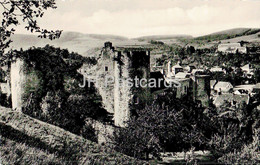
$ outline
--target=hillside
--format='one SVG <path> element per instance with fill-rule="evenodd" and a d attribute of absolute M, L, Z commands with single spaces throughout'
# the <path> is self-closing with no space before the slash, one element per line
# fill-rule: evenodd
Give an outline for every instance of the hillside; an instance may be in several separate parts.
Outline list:
<path fill-rule="evenodd" d="M 230 42 L 230 43 L 234 42 L 238 42 L 244 40 L 242 41 L 255 42 L 260 42 L 260 32 L 258 32 L 258 33 L 250 35 L 242 36 L 234 38 L 223 40 L 220 41 L 223 43 L 225 43 Z"/>
<path fill-rule="evenodd" d="M 190 44 L 196 47 L 197 48 L 208 48 L 215 45 L 216 44 L 220 41 L 223 42 L 237 42 L 242 40 L 252 42 L 260 42 L 260 29 L 258 28 L 234 28 L 236 29 L 231 29 L 218 32 L 193 38 L 192 36 L 186 35 L 165 35 L 159 36 L 161 35 L 155 36 L 147 36 L 136 38 L 135 39 L 139 41 L 146 41 L 148 42 L 152 40 L 161 41 L 169 45 L 173 45 L 178 44 L 176 45 L 184 46 L 188 44 Z"/>
<path fill-rule="evenodd" d="M 27 49 L 32 46 L 39 47 L 44 47 L 47 43 L 56 47 L 60 47 L 64 49 L 69 49 L 67 50 L 77 52 L 80 54 L 84 56 L 89 56 L 89 50 L 93 49 L 97 47 L 103 47 L 104 43 L 104 42 L 109 41 L 113 42 L 114 45 L 129 45 L 142 44 L 146 44 L 147 42 L 140 43 L 140 42 L 136 40 L 132 40 L 124 37 L 112 35 L 107 35 L 89 34 L 85 34 L 74 32 L 65 32 L 61 35 L 60 39 L 58 39 L 51 41 L 47 39 L 41 39 L 34 35 L 15 34 L 11 38 L 13 41 L 10 48 L 15 49 L 21 49 L 19 48 Z"/>
<path fill-rule="evenodd" d="M 260 29 L 252 28 L 234 28 L 236 29 L 231 29 L 214 33 L 207 35 L 194 38 L 194 40 L 200 40 L 215 41 L 228 39 L 244 36 L 252 35 L 257 33 L 260 32 Z"/>
<path fill-rule="evenodd" d="M 180 38 L 175 41 L 170 43 L 171 44 L 176 44 L 182 46 L 188 45 L 186 44 L 192 45 L 197 48 L 209 48 L 216 45 L 219 41 L 223 43 L 230 42 L 238 42 L 244 40 L 242 41 L 256 42 L 260 42 L 260 29 L 256 28 L 234 28 L 236 29 L 231 29 L 214 33 L 206 35 L 193 38 Z"/>
<path fill-rule="evenodd" d="M 116 152 L 112 149 L 108 147 L 99 145 L 55 126 L 48 124 L 32 118 L 22 113 L 13 111 L 12 110 L 0 107 L 0 134 L 1 140 L 0 157 L 3 164 L 37 164 L 61 164 L 72 164 L 71 162 L 75 162 L 73 164 L 121 164 L 127 162 L 131 164 L 140 164 L 141 162 L 132 158 Z"/>
<path fill-rule="evenodd" d="M 65 49 L 76 52 L 84 56 L 95 56 L 98 52 L 103 46 L 105 41 L 111 41 L 115 46 L 132 45 L 143 45 L 147 44 L 152 40 L 161 41 L 169 45 L 176 45 L 184 46 L 190 44 L 196 47 L 201 48 L 208 48 L 215 45 L 218 41 L 225 42 L 237 42 L 242 40 L 252 42 L 260 42 L 260 29 L 254 28 L 235 28 L 237 29 L 232 29 L 218 32 L 194 38 L 188 35 L 158 35 L 146 36 L 130 39 L 121 36 L 109 35 L 87 34 L 80 33 L 74 32 L 63 32 L 61 38 L 56 40 L 51 41 L 46 39 L 41 39 L 34 35 L 15 34 L 11 39 L 13 40 L 11 47 L 13 49 L 21 49 L 19 48 L 27 49 L 33 46 L 38 47 L 42 47 L 48 44 Z"/>
<path fill-rule="evenodd" d="M 150 36 L 144 36 L 136 38 L 133 38 L 140 41 L 144 41 L 157 40 L 169 40 L 183 38 L 192 38 L 192 36 L 188 35 L 154 35 Z"/>

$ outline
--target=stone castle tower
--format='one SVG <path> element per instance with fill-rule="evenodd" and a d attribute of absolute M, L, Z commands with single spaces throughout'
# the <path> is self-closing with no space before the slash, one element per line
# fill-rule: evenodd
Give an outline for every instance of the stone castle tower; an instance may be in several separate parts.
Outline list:
<path fill-rule="evenodd" d="M 192 82 L 193 84 L 193 97 L 194 101 L 200 101 L 203 107 L 207 107 L 209 106 L 210 94 L 210 76 L 208 75 L 195 75 Z"/>
<path fill-rule="evenodd" d="M 140 81 L 143 78 L 147 80 L 150 78 L 150 51 L 146 49 L 138 47 L 118 47 L 117 50 L 115 60 L 115 69 L 114 74 L 115 78 L 114 99 L 114 113 L 115 125 L 120 126 L 124 126 L 128 120 L 130 116 L 130 105 L 133 104 L 138 104 L 138 103 L 142 96 L 140 95 L 149 93 L 149 89 L 140 87 L 140 84 L 136 84 L 132 87 L 122 83 L 129 81 L 127 79 L 133 80 L 137 77 Z"/>
<path fill-rule="evenodd" d="M 133 80 L 136 76 L 138 79 L 145 78 L 149 79 L 150 75 L 150 50 L 146 48 L 142 48 L 141 46 L 130 46 L 118 47 L 114 48 L 111 42 L 106 42 L 101 52 L 100 58 L 93 74 L 92 72 L 92 77 L 95 77 L 96 81 L 95 85 L 100 95 L 101 95 L 104 107 L 107 111 L 114 114 L 114 122 L 116 126 L 125 126 L 125 122 L 128 121 L 131 114 L 130 109 L 130 105 L 138 100 L 140 92 L 146 92 L 147 90 L 140 87 L 132 87 L 125 84 L 129 79 Z M 87 76 L 89 71 L 86 68 Z"/>

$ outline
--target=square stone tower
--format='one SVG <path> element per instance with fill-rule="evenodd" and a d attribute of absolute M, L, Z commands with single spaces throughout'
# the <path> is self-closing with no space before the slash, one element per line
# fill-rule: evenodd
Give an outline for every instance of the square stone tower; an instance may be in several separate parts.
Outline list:
<path fill-rule="evenodd" d="M 97 77 L 96 78 L 95 85 L 98 91 L 101 96 L 104 107 L 107 111 L 114 114 L 114 121 L 115 125 L 123 127 L 129 119 L 131 114 L 130 109 L 132 104 L 138 103 L 138 100 L 150 90 L 142 87 L 137 83 L 132 86 L 127 85 L 127 82 L 132 81 L 132 83 L 136 83 L 134 81 L 135 77 L 139 80 L 143 78 L 148 80 L 150 76 L 150 49 L 140 46 L 129 46 L 113 47 L 111 42 L 106 42 L 103 47 L 101 51 L 100 57 L 97 64 L 94 69 L 94 76 L 92 71 L 92 77 Z M 89 70 L 87 68 L 84 72 L 88 74 Z"/>
<path fill-rule="evenodd" d="M 142 79 L 149 80 L 150 76 L 150 51 L 147 49 L 139 47 L 121 47 L 117 49 L 115 61 L 115 69 L 114 74 L 115 78 L 114 99 L 114 113 L 115 125 L 123 127 L 129 119 L 130 115 L 131 104 L 138 104 L 141 99 L 150 92 L 150 89 L 141 82 Z M 133 86 L 129 86 L 128 81 L 132 81 Z"/>
<path fill-rule="evenodd" d="M 210 76 L 208 75 L 195 75 L 192 82 L 193 84 L 193 97 L 194 101 L 200 101 L 203 107 L 207 107 L 209 106 L 210 94 Z"/>

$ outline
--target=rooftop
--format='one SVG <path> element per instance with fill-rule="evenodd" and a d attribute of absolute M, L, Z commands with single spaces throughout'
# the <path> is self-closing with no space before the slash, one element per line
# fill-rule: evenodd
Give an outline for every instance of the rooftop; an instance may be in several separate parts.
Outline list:
<path fill-rule="evenodd" d="M 241 44 L 239 43 L 222 43 L 224 44 L 220 44 L 217 46 L 222 47 L 241 47 Z"/>
<path fill-rule="evenodd" d="M 175 77 L 177 79 L 184 79 L 189 77 L 189 74 L 182 72 L 180 72 L 176 74 Z"/>
<path fill-rule="evenodd" d="M 238 90 L 239 89 L 246 89 L 251 90 L 257 85 L 253 84 L 250 84 L 246 85 L 239 85 L 234 87 L 234 89 Z"/>
<path fill-rule="evenodd" d="M 215 85 L 214 89 L 217 90 L 221 89 L 223 92 L 227 92 L 234 87 L 233 86 L 230 82 L 226 82 L 220 81 Z"/>
<path fill-rule="evenodd" d="M 249 96 L 247 95 L 241 95 L 225 94 L 221 94 L 223 95 L 218 95 L 214 101 L 213 103 L 218 107 L 222 105 L 226 102 L 230 102 L 229 103 L 233 101 L 238 102 L 236 103 L 240 104 L 244 102 L 247 104 L 249 103 Z"/>
<path fill-rule="evenodd" d="M 260 83 L 257 84 L 252 88 L 256 89 L 260 89 Z"/>

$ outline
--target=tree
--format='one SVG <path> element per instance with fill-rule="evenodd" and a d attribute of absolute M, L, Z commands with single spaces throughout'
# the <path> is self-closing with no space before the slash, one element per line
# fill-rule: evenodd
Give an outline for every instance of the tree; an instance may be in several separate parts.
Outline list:
<path fill-rule="evenodd" d="M 249 158 L 250 156 L 252 159 L 252 155 L 256 155 L 259 150 L 259 145 L 254 143 L 258 142 L 259 134 L 260 127 L 259 123 L 260 117 L 260 113 L 257 108 L 260 104 L 259 95 L 255 95 L 255 96 L 251 98 L 248 105 L 244 103 L 236 109 L 230 105 L 223 106 L 219 111 L 218 114 L 211 115 L 218 129 L 213 135 L 209 144 L 209 149 L 215 158 L 218 159 L 224 163 L 231 163 L 228 161 L 236 159 L 242 162 L 238 163 L 244 164 L 243 162 L 245 157 Z M 248 164 L 254 164 L 253 162 Z"/>
<path fill-rule="evenodd" d="M 61 34 L 62 31 L 58 30 L 55 31 L 42 28 L 38 25 L 37 20 L 38 18 L 43 17 L 45 11 L 49 9 L 56 9 L 55 2 L 55 0 L 3 0 L 1 1 L 0 2 L 0 10 L 2 9 L 3 10 L 2 14 L 2 18 L 0 28 L 0 55 L 3 55 L 5 49 L 9 46 L 11 42 L 10 38 L 12 34 L 14 34 L 16 25 L 17 27 L 22 22 L 26 23 L 25 28 L 29 31 L 38 33 L 40 38 L 48 38 L 52 40 L 52 39 L 59 38 Z"/>
<path fill-rule="evenodd" d="M 195 54 L 195 48 L 192 46 L 187 46 L 187 49 L 186 50 L 187 54 L 192 55 L 194 52 Z"/>
<path fill-rule="evenodd" d="M 159 152 L 165 151 L 178 152 L 183 151 L 188 151 L 191 147 L 202 148 L 205 146 L 207 139 L 211 137 L 211 130 L 208 117 L 207 119 L 203 113 L 204 109 L 200 107 L 187 98 L 181 100 L 174 98 L 174 93 L 169 92 L 167 95 L 158 97 L 152 104 L 148 105 L 143 109 L 137 110 L 137 115 L 130 120 L 126 128 L 117 128 L 115 135 L 115 145 L 117 150 L 131 156 L 148 159 L 149 153 L 155 157 L 160 157 Z"/>
<path fill-rule="evenodd" d="M 74 133 L 80 134 L 81 130 L 85 124 L 85 119 L 88 117 L 102 121 L 107 119 L 107 112 L 102 107 L 101 98 L 97 93 L 96 89 L 93 84 L 91 86 L 87 86 L 83 88 L 79 88 L 79 84 L 83 82 L 83 76 L 76 71 L 85 63 L 90 64 L 95 64 L 97 62 L 91 58 L 83 57 L 76 53 L 71 53 L 64 49 L 57 48 L 47 45 L 42 48 L 33 48 L 23 51 L 13 51 L 12 54 L 23 59 L 25 62 L 27 78 L 26 79 L 25 91 L 23 95 L 24 105 L 22 112 L 30 116 L 58 126 Z"/>

